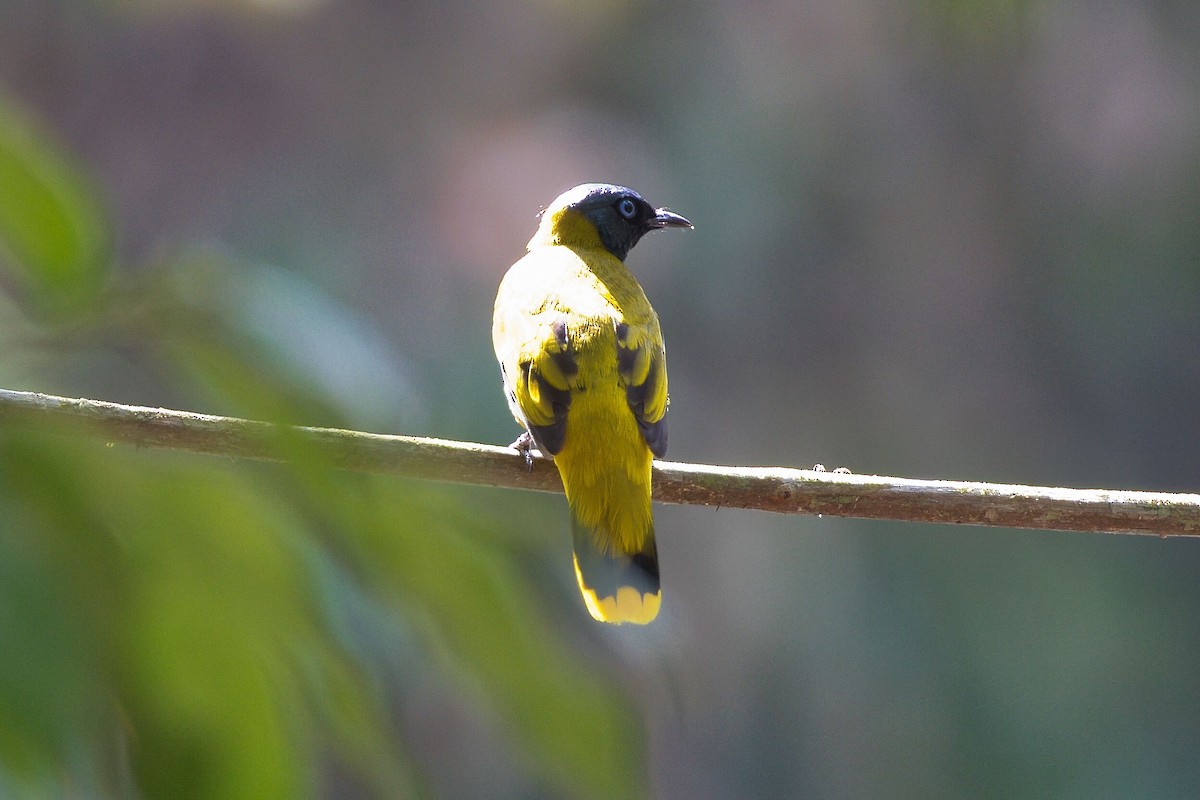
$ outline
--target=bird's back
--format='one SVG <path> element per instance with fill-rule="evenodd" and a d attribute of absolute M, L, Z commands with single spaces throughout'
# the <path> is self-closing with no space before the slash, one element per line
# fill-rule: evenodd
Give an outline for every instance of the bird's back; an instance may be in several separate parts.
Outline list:
<path fill-rule="evenodd" d="M 550 451 L 561 474 L 570 507 L 578 577 L 593 616 L 607 619 L 632 614 L 630 621 L 649 621 L 657 611 L 658 577 L 650 493 L 653 454 L 630 407 L 617 334 L 643 341 L 663 360 L 659 321 L 640 285 L 623 263 L 608 252 L 548 243 L 534 248 L 511 268 L 500 285 L 493 322 L 493 337 L 515 417 L 533 433 L 541 449 Z M 552 431 L 551 415 L 542 413 L 538 401 L 557 391 L 565 392 L 559 403 L 567 406 L 559 445 L 546 442 L 553 434 L 539 435 L 539 426 Z M 637 597 L 606 609 L 596 605 L 633 583 Z M 629 574 L 629 557 L 638 557 L 635 582 Z M 653 609 L 640 601 L 644 595 L 654 599 Z M 542 376 L 542 380 L 529 380 L 530 371 Z"/>

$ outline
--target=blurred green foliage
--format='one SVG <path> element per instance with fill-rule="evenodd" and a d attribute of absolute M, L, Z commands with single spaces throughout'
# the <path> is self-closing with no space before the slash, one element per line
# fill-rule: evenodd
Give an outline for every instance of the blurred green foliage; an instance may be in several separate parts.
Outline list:
<path fill-rule="evenodd" d="M 22 290 L 29 307 L 40 312 L 68 314 L 94 302 L 108 275 L 111 243 L 106 222 L 85 178 L 55 148 L 45 133 L 19 114 L 4 97 L 0 96 L 0 205 L 0 253 L 10 270 L 5 277 Z"/>
<path fill-rule="evenodd" d="M 264 465 L 136 451 L 71 437 L 67 431 L 0 428 L 0 796 L 290 799 L 327 793 L 331 782 L 371 797 L 408 797 L 428 789 L 408 753 L 427 732 L 405 725 L 409 692 L 427 680 L 463 689 L 497 713 L 532 779 L 573 797 L 620 798 L 641 796 L 644 767 L 638 720 L 612 679 L 584 662 L 550 621 L 521 567 L 521 550 L 453 492 L 412 483 L 335 473 L 287 440 L 279 443 L 291 465 Z M 164 376 L 228 411 L 280 420 L 343 419 L 354 415 L 338 385 L 307 384 L 299 349 L 286 350 L 304 331 L 260 322 L 266 306 L 256 305 L 255 278 L 278 300 L 278 282 L 262 278 L 266 271 L 211 252 L 177 257 L 145 269 L 136 280 L 113 281 L 102 205 L 71 160 L 10 103 L 0 103 L 0 273 L 9 301 L 0 331 L 34 333 L 42 346 L 140 346 L 164 367 Z M 308 290 L 298 292 L 298 321 L 338 329 L 335 307 Z"/>

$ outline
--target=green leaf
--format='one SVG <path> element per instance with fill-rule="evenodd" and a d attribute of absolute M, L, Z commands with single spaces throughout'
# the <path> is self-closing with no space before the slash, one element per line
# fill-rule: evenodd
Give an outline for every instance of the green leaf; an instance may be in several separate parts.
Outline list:
<path fill-rule="evenodd" d="M 79 311 L 96 300 L 106 281 L 111 259 L 110 234 L 101 206 L 80 170 L 29 120 L 25 118 L 0 94 L 0 268 L 7 267 L 36 311 L 56 315 Z"/>
<path fill-rule="evenodd" d="M 382 492 L 358 508 L 363 515 L 356 526 L 370 536 L 364 547 L 379 572 L 377 578 L 404 600 L 410 613 L 423 620 L 432 639 L 504 717 L 528 756 L 528 767 L 572 797 L 629 799 L 645 796 L 645 746 L 640 722 L 626 696 L 606 674 L 583 662 L 554 629 L 510 552 L 495 544 L 504 537 L 478 517 L 463 510 L 463 498 L 412 482 L 375 482 Z M 402 528 L 383 527 L 398 518 L 404 521 Z"/>
<path fill-rule="evenodd" d="M 230 800 L 313 796 L 328 754 L 335 753 L 382 796 L 410 796 L 409 779 L 387 719 L 372 700 L 369 683 L 313 611 L 312 533 L 277 481 L 260 478 L 285 472 L 87 444 L 73 447 L 62 438 L 0 431 L 0 792 L 63 796 L 54 786 L 76 788 L 66 796 L 123 797 L 136 784 L 139 796 Z"/>

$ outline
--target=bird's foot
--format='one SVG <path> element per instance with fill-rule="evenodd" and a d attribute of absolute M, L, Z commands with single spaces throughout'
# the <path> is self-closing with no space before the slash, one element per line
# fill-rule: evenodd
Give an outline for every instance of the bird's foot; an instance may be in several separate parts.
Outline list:
<path fill-rule="evenodd" d="M 524 431 L 510 446 L 523 456 L 527 470 L 532 472 L 535 457 L 544 457 L 537 446 L 536 442 L 528 431 Z"/>

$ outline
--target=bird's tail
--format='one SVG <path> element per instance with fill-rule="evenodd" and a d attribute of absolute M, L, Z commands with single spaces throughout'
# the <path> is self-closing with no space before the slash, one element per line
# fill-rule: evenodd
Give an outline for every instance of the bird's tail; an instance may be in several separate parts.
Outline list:
<path fill-rule="evenodd" d="M 572 508 L 571 521 L 576 578 L 586 606 L 595 620 L 617 624 L 625 623 L 646 624 L 654 620 L 659 612 L 661 595 L 657 552 L 652 522 L 636 552 L 623 552 L 618 545 L 619 539 L 601 528 L 592 528 L 582 523 Z"/>

